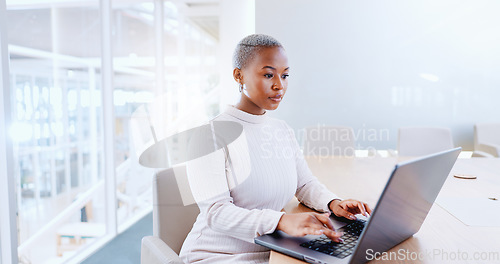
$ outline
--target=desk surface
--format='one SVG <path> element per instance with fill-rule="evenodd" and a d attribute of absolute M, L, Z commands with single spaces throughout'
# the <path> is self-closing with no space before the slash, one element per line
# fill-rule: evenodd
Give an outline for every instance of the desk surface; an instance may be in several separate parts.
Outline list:
<path fill-rule="evenodd" d="M 392 253 L 392 262 L 374 260 L 371 263 L 500 263 L 500 227 L 480 227 L 468 226 L 464 224 L 437 204 L 434 204 L 420 230 L 415 235 L 388 251 Z M 375 205 L 396 163 L 402 159 L 392 158 L 342 158 L 338 157 L 326 158 L 306 157 L 312 172 L 331 190 L 341 197 L 358 199 L 367 202 L 371 207 Z M 439 195 L 467 197 L 500 197 L 500 159 L 476 158 L 458 159 Z M 270 260 L 270 264 L 285 263 L 305 263 L 273 251 Z M 285 211 L 292 213 L 311 211 L 294 199 L 285 207 Z M 473 174 L 478 177 L 474 180 L 454 179 L 453 174 Z M 496 218 L 489 221 L 500 221 Z M 477 217 L 481 217 L 480 211 Z"/>

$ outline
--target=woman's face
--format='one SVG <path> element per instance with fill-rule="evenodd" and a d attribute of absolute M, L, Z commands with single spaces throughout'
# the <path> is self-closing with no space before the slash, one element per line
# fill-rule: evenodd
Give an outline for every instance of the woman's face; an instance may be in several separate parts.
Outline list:
<path fill-rule="evenodd" d="M 255 57 L 241 70 L 235 68 L 235 79 L 244 85 L 240 102 L 238 108 L 253 114 L 262 114 L 267 110 L 274 110 L 278 107 L 286 92 L 288 83 L 288 75 L 289 69 L 287 56 L 283 48 L 279 47 L 270 47 L 260 49 Z"/>

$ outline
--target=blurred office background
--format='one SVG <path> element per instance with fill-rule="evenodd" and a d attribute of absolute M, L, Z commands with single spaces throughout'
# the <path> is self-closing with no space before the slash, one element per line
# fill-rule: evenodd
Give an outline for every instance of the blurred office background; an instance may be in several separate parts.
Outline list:
<path fill-rule="evenodd" d="M 200 124 L 215 116 L 239 98 L 238 87 L 232 79 L 231 57 L 235 45 L 243 37 L 254 32 L 269 34 L 281 41 L 287 50 L 291 69 L 288 92 L 280 108 L 269 114 L 285 120 L 296 130 L 299 140 L 303 127 L 319 125 L 346 125 L 354 128 L 358 149 L 396 149 L 397 128 L 404 126 L 441 126 L 451 128 L 455 144 L 471 151 L 473 147 L 473 124 L 480 122 L 500 122 L 500 3 L 494 0 L 464 1 L 411 1 L 383 0 L 378 1 L 182 0 L 171 1 L 155 0 L 0 0 L 2 77 L 1 201 L 2 224 L 0 228 L 1 264 L 17 258 L 20 263 L 75 263 L 86 258 L 151 211 L 151 181 L 154 171 L 140 166 L 136 160 L 141 152 L 157 140 Z"/>
<path fill-rule="evenodd" d="M 496 14 L 500 9 L 500 2 L 491 0 L 469 1 L 438 0 L 408 1 L 382 0 L 378 1 L 285 1 L 272 0 L 268 1 L 256 1 L 256 32 L 271 34 L 279 39 L 287 49 L 291 67 L 289 90 L 276 115 L 286 120 L 296 129 L 317 124 L 353 126 L 359 149 L 373 147 L 377 149 L 396 148 L 398 127 L 409 126 L 431 126 L 450 127 L 455 144 L 469 150 L 473 149 L 473 127 L 474 123 L 500 121 L 500 36 L 500 19 Z"/>

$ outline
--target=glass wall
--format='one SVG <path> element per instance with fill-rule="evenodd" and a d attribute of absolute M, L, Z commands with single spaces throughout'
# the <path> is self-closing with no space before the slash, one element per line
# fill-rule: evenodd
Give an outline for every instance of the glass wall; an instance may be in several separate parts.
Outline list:
<path fill-rule="evenodd" d="M 138 162 L 138 158 L 144 149 L 167 136 L 200 124 L 219 113 L 218 72 L 216 61 L 217 40 L 217 24 L 208 27 L 200 18 L 188 15 L 185 4 L 174 4 L 168 1 L 124 1 L 114 0 L 110 16 L 112 28 L 113 84 L 113 102 L 103 101 L 101 61 L 104 55 L 101 51 L 101 12 L 98 1 L 74 1 L 66 3 L 42 1 L 7 4 L 10 69 L 10 83 L 13 121 L 10 131 L 14 155 L 18 219 L 19 255 L 20 263 L 62 263 L 73 259 L 91 245 L 106 238 L 111 233 L 106 228 L 105 177 L 115 177 L 118 231 L 122 231 L 151 211 L 151 180 L 156 170 L 142 167 Z M 114 106 L 114 138 L 104 138 L 103 109 L 108 102 Z M 114 140 L 114 175 L 104 175 L 106 165 L 103 147 L 106 140 Z"/>
<path fill-rule="evenodd" d="M 139 165 L 136 153 L 131 143 L 134 139 L 130 132 L 131 118 L 134 111 L 140 106 L 151 102 L 155 96 L 155 66 L 156 62 L 155 53 L 155 30 L 154 5 L 152 1 L 139 1 L 132 3 L 124 3 L 124 1 L 112 1 L 112 31 L 116 33 L 112 37 L 113 65 L 116 70 L 126 68 L 130 71 L 115 71 L 114 78 L 114 91 L 115 135 L 114 142 L 115 146 L 114 163 L 116 168 L 117 218 L 119 230 L 124 229 L 150 210 L 152 195 L 150 187 L 154 171 Z"/>
<path fill-rule="evenodd" d="M 80 248 L 105 235 L 103 194 L 102 130 L 101 92 L 99 67 L 100 63 L 100 24 L 98 4 L 89 2 L 85 5 L 62 7 L 40 7 L 20 6 L 7 8 L 9 45 L 12 121 L 10 132 L 13 143 L 15 170 L 17 177 L 18 227 L 19 235 L 19 257 L 21 263 L 39 263 L 68 258 Z"/>
<path fill-rule="evenodd" d="M 138 1 L 131 3 L 120 1 L 113 1 L 113 59 L 115 71 L 114 79 L 115 143 L 115 158 L 118 212 L 117 213 L 119 230 L 123 230 L 151 209 L 151 184 L 154 171 L 139 165 L 138 158 L 147 147 L 169 135 L 199 124 L 218 113 L 218 98 L 214 95 L 217 90 L 216 40 L 206 32 L 197 28 L 195 23 L 179 11 L 177 6 L 170 2 L 164 2 L 161 23 L 155 20 L 155 8 L 162 8 L 152 1 Z"/>

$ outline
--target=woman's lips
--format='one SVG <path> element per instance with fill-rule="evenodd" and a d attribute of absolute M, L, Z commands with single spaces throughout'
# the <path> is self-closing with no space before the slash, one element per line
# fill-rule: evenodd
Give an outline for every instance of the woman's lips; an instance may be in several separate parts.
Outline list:
<path fill-rule="evenodd" d="M 280 102 L 282 99 L 283 95 L 279 94 L 273 97 L 270 97 L 268 98 L 276 102 Z"/>

